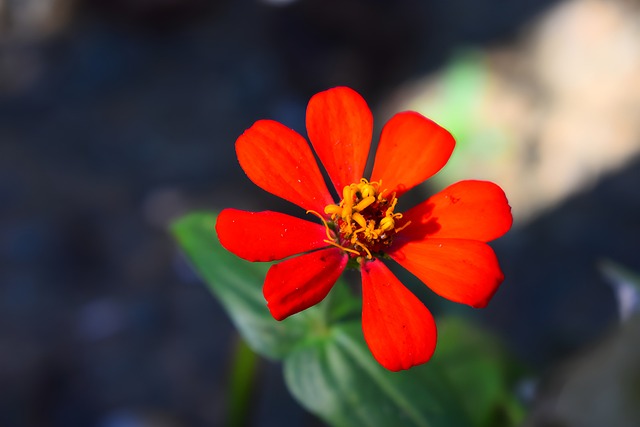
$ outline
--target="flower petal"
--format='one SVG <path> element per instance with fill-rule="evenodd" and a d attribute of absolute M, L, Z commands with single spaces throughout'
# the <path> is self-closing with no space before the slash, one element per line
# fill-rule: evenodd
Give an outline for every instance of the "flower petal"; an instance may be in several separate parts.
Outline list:
<path fill-rule="evenodd" d="M 293 258 L 274 265 L 268 270 L 263 289 L 263 293 L 270 311 L 275 319 L 282 320 L 291 315 L 297 313 L 318 303 L 324 299 L 346 266 L 348 257 L 337 248 L 328 248 Z"/>
<path fill-rule="evenodd" d="M 512 225 L 511 209 L 503 191 L 498 185 L 487 181 L 461 181 L 450 186 L 404 213 L 398 224 L 399 228 L 410 220 L 410 224 L 395 238 L 400 239 L 421 240 L 428 236 L 434 238 L 455 238 L 477 240 L 487 242 L 495 239 L 506 233 Z"/>
<path fill-rule="evenodd" d="M 225 209 L 219 214 L 216 224 L 216 232 L 223 247 L 242 258 L 251 261 L 271 261 L 285 258 L 293 255 L 328 246 L 324 241 L 327 237 L 324 226 L 284 214 L 270 211 L 256 212 L 250 212 L 234 209 Z"/>
<path fill-rule="evenodd" d="M 362 277 L 363 307 L 362 320 L 364 337 L 372 353 L 378 362 L 386 368 L 393 371 L 405 369 L 428 361 L 434 353 L 437 337 L 436 326 L 432 315 L 422 302 L 405 287 L 381 261 L 375 260 L 364 264 L 362 268 Z"/>
<path fill-rule="evenodd" d="M 439 171 L 447 162 L 455 146 L 455 141 L 453 137 L 448 131 L 431 120 L 415 112 L 403 112 L 395 115 L 386 123 L 382 131 L 371 177 L 371 181 L 382 180 L 383 187 L 392 192 L 395 191 L 398 196 L 424 181 Z"/>
<path fill-rule="evenodd" d="M 260 120 L 244 132 L 236 141 L 236 152 L 240 165 L 250 179 L 261 188 L 277 196 L 296 204 L 306 210 L 313 210 L 322 213 L 325 206 L 334 202 L 328 190 L 310 147 L 304 138 L 296 132 L 275 121 L 269 120 Z"/>
<path fill-rule="evenodd" d="M 493 249 L 485 243 L 474 240 L 429 238 L 421 241 L 409 241 L 396 245 L 396 241 L 389 254 L 390 256 L 422 281 L 437 294 L 452 301 L 469 305 L 478 308 L 486 306 L 504 278 Z"/>
<path fill-rule="evenodd" d="M 337 191 L 341 195 L 344 186 L 357 182 L 362 178 L 370 148 L 373 125 L 373 119 L 372 114 L 365 100 L 355 91 L 346 87 L 337 87 L 319 93 L 313 96 L 308 104 L 306 115 L 307 132 L 314 149 L 328 173 Z"/>

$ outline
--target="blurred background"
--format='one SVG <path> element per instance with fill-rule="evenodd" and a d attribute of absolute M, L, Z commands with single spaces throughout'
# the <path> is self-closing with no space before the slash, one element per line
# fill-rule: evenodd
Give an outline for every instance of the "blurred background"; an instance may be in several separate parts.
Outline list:
<path fill-rule="evenodd" d="M 498 336 L 531 374 L 515 390 L 530 408 L 528 426 L 640 425 L 640 328 L 635 274 L 640 271 L 640 3 L 630 0 L 454 0 L 250 0 L 0 0 L 0 427 L 134 427 L 219 426 L 227 419 L 229 369 L 238 338 L 224 311 L 190 269 L 166 229 L 172 220 L 193 209 L 272 208 L 280 203 L 248 182 L 235 160 L 234 140 L 258 118 L 274 118 L 303 133 L 306 102 L 314 93 L 339 84 L 359 90 L 373 109 L 377 131 L 394 112 L 411 108 L 436 120 L 452 131 L 459 141 L 450 164 L 421 191 L 426 195 L 459 179 L 491 179 L 505 188 L 515 216 L 515 229 L 494 244 L 507 278 L 489 307 L 480 311 L 434 302 L 432 310 L 470 312 Z M 286 392 L 278 363 L 260 361 L 248 423 L 252 426 L 322 426 L 321 422 L 300 408 Z"/>

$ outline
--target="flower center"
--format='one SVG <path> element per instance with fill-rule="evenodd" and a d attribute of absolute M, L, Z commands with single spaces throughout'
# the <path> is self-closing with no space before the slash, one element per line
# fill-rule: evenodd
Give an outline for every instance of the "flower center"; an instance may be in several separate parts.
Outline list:
<path fill-rule="evenodd" d="M 362 177 L 359 183 L 353 183 L 343 188 L 343 197 L 339 204 L 332 204 L 325 206 L 324 213 L 330 215 L 331 220 L 328 224 L 317 212 L 308 211 L 320 217 L 327 229 L 328 243 L 338 247 L 349 253 L 351 257 L 365 257 L 371 260 L 374 255 L 381 255 L 386 248 L 390 246 L 395 235 L 410 223 L 405 224 L 401 227 L 396 227 L 396 221 L 402 217 L 401 213 L 394 212 L 398 200 L 393 192 L 389 198 L 385 197 L 385 190 L 381 191 L 381 182 L 370 182 Z"/>

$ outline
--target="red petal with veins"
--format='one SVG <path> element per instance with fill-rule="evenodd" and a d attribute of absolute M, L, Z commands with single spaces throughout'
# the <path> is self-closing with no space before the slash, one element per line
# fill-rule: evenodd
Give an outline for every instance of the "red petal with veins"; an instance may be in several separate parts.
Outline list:
<path fill-rule="evenodd" d="M 275 121 L 267 120 L 260 120 L 244 132 L 236 141 L 236 151 L 239 162 L 246 174 L 256 185 L 269 192 L 284 199 L 296 204 L 306 210 L 314 210 L 322 214 L 325 206 L 334 202 L 327 188 L 312 152 L 306 140 L 296 132 Z"/>
<path fill-rule="evenodd" d="M 216 231 L 222 246 L 239 257 L 251 261 L 270 261 L 282 259 L 293 255 L 328 246 L 324 241 L 327 237 L 324 226 L 284 214 L 270 211 L 256 212 L 250 212 L 233 209 L 225 209 L 219 214 L 216 224 Z"/>
<path fill-rule="evenodd" d="M 396 261 L 417 277 L 436 293 L 449 300 L 479 308 L 485 306 L 496 291 L 504 277 L 494 252 L 486 243 L 474 240 L 428 238 L 424 240 L 401 242 L 396 241 L 388 254 Z"/>
<path fill-rule="evenodd" d="M 371 181 L 382 180 L 382 188 L 396 192 L 398 196 L 424 181 L 439 171 L 447 162 L 455 146 L 455 141 L 452 135 L 445 129 L 434 122 L 415 112 L 403 112 L 395 115 L 387 122 L 382 131 L 371 177 Z"/>
<path fill-rule="evenodd" d="M 376 360 L 387 369 L 394 371 L 405 369 L 428 361 L 434 353 L 437 337 L 436 326 L 432 315 L 420 300 L 407 289 L 381 261 L 375 260 L 364 264 L 362 268 L 362 279 L 363 305 L 362 320 L 364 336 L 369 347 Z"/>
<path fill-rule="evenodd" d="M 291 315 L 306 309 L 318 303 L 324 299 L 339 277 L 347 264 L 348 257 L 338 249 L 332 247 L 296 257 L 274 265 L 268 270 L 263 289 L 263 293 L 272 316 L 278 320 L 282 320 Z"/>
<path fill-rule="evenodd" d="M 404 213 L 402 218 L 398 222 L 398 228 L 410 220 L 410 224 L 399 233 L 396 240 L 422 240 L 427 237 L 436 238 L 454 238 L 476 240 L 486 242 L 498 238 L 507 232 L 512 224 L 511 208 L 502 189 L 494 183 L 483 181 L 462 181 L 448 187 L 425 201 Z"/>
<path fill-rule="evenodd" d="M 365 100 L 355 91 L 346 87 L 337 87 L 319 93 L 313 96 L 309 102 L 306 114 L 307 133 L 315 151 L 326 169 L 339 195 L 341 195 L 344 186 L 359 182 L 362 177 L 368 156 L 372 137 L 373 119 L 371 112 Z"/>

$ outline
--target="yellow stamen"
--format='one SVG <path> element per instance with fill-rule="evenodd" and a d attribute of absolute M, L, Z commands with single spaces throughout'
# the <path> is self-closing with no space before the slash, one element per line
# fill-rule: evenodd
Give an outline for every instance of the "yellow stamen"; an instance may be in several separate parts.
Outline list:
<path fill-rule="evenodd" d="M 411 224 L 411 221 L 407 221 L 404 225 L 398 228 L 396 228 L 396 233 L 404 229 L 409 225 Z"/>
<path fill-rule="evenodd" d="M 391 204 L 387 209 L 385 213 L 386 216 L 388 216 L 392 215 L 398 200 L 395 196 L 395 192 L 392 196 L 392 200 Z"/>
<path fill-rule="evenodd" d="M 333 236 L 330 235 L 331 231 L 327 222 L 320 214 L 315 211 L 311 210 L 307 210 L 305 214 L 312 214 L 318 217 L 322 222 L 325 227 L 325 229 L 326 235 L 328 240 L 332 240 Z"/>
<path fill-rule="evenodd" d="M 342 250 L 350 255 L 370 259 L 387 249 L 392 242 L 395 235 L 411 223 L 405 222 L 401 227 L 397 227 L 397 221 L 402 218 L 402 214 L 394 212 L 398 201 L 395 192 L 386 197 L 387 190 L 380 191 L 383 181 L 371 182 L 363 178 L 359 182 L 344 186 L 342 193 L 343 197 L 339 204 L 330 204 L 324 207 L 324 213 L 330 217 L 326 219 L 316 211 L 306 211 L 316 216 L 324 223 L 327 238 L 325 242 Z"/>
<path fill-rule="evenodd" d="M 356 212 L 355 211 L 352 215 L 352 219 L 356 222 L 362 227 L 365 228 L 367 225 L 367 223 L 365 219 L 360 213 Z"/>
<path fill-rule="evenodd" d="M 369 183 L 363 178 L 358 186 L 359 186 L 360 191 L 363 198 L 371 197 L 376 195 L 376 187 L 377 186 L 373 185 L 378 183 Z"/>
<path fill-rule="evenodd" d="M 325 242 L 336 247 L 348 252 L 352 253 L 356 255 L 360 255 L 360 252 L 357 251 L 343 246 L 334 241 L 330 240 L 324 240 L 324 242 Z"/>
<path fill-rule="evenodd" d="M 334 215 L 334 214 L 340 216 L 342 215 L 342 209 L 340 206 L 336 205 L 327 205 L 324 209 L 325 214 Z"/>
<path fill-rule="evenodd" d="M 368 259 L 372 259 L 373 258 L 371 253 L 369 249 L 363 244 L 359 242 L 355 242 L 355 244 L 353 245 L 361 247 L 367 254 L 366 258 Z M 358 253 L 359 255 L 359 252 Z"/>
<path fill-rule="evenodd" d="M 375 202 L 376 198 L 373 196 L 368 196 L 362 200 L 353 207 L 353 210 L 359 212 L 365 209 Z"/>
<path fill-rule="evenodd" d="M 388 216 L 386 217 L 381 219 L 380 222 L 380 229 L 384 231 L 389 231 L 393 229 L 395 224 L 395 222 L 393 216 Z"/>

